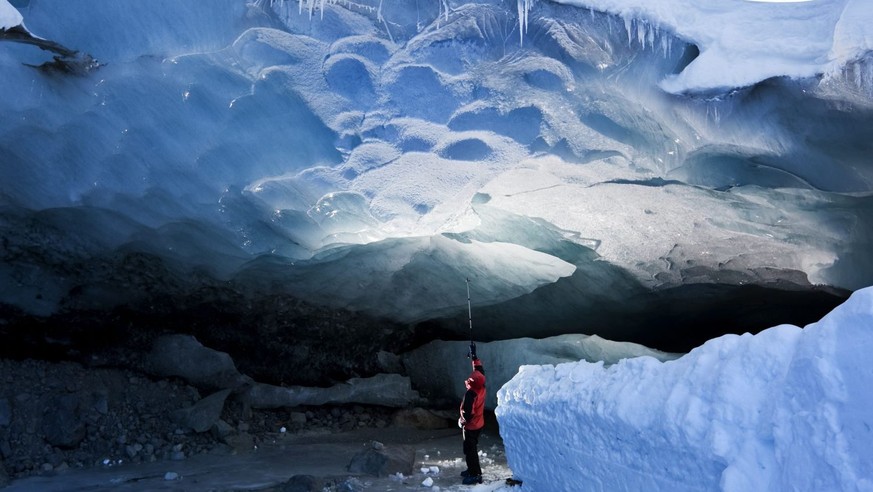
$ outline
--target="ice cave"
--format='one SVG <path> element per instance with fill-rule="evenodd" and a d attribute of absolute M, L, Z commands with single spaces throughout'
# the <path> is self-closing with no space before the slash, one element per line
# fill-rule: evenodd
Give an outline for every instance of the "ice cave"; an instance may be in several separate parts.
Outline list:
<path fill-rule="evenodd" d="M 591 490 L 873 490 L 871 397 L 873 330 L 873 149 L 873 3 L 864 0 L 19 0 L 0 1 L 0 490 L 462 490 L 519 492 Z M 461 485 L 462 453 L 456 421 L 473 340 L 487 369 L 487 424 L 480 446 L 484 483 Z"/>

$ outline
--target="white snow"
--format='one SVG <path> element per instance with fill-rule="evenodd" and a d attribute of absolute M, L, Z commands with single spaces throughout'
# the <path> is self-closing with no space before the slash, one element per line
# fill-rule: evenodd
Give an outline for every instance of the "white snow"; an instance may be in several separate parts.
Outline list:
<path fill-rule="evenodd" d="M 16 8 L 11 5 L 7 0 L 0 0 L 0 30 L 5 30 L 19 25 L 23 22 L 23 18 Z"/>
<path fill-rule="evenodd" d="M 873 287 L 854 292 L 850 299 L 819 321 L 803 328 L 783 324 L 754 335 L 728 335 L 710 341 L 679 359 L 662 363 L 651 357 L 625 359 L 612 366 L 584 361 L 550 366 L 526 366 L 498 392 L 497 414 L 510 468 L 524 483 L 523 491 L 574 490 L 644 490 L 651 491 L 714 490 L 732 491 L 767 490 L 873 490 L 873 412 L 873 369 L 868 361 L 873 345 Z"/>
<path fill-rule="evenodd" d="M 714 1 L 682 0 L 551 0 L 560 3 L 594 9 L 619 15 L 627 21 L 641 20 L 658 29 L 669 31 L 699 47 L 700 55 L 679 74 L 665 79 L 660 85 L 667 91 L 677 93 L 748 86 L 771 77 L 783 76 L 803 78 L 836 71 L 847 63 L 855 60 L 871 49 L 871 35 L 868 27 L 873 21 L 873 4 L 866 0 L 767 1 L 732 0 Z M 532 8 L 532 0 L 518 0 L 520 13 Z M 636 35 L 637 30 L 629 29 L 629 35 Z"/>

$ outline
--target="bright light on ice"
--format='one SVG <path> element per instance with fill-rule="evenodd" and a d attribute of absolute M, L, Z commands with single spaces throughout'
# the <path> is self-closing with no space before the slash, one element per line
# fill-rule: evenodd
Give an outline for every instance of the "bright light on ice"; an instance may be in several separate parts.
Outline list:
<path fill-rule="evenodd" d="M 3 30 L 17 26 L 21 24 L 23 20 L 21 14 L 6 0 L 0 0 L 0 30 Z"/>
<path fill-rule="evenodd" d="M 651 357 L 627 359 L 605 368 L 603 363 L 578 362 L 549 366 L 523 366 L 515 377 L 499 390 L 497 414 L 510 466 L 527 490 L 718 490 L 731 491 L 768 490 L 873 490 L 873 432 L 871 415 L 873 374 L 868 358 L 873 345 L 873 287 L 855 292 L 849 300 L 819 321 L 803 329 L 785 324 L 754 335 L 728 335 L 708 342 L 679 359 L 662 363 Z"/>

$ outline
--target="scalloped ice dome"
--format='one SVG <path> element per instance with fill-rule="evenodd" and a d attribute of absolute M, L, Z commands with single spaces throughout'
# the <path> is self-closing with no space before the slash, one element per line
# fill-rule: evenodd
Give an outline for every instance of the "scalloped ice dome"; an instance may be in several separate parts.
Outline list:
<path fill-rule="evenodd" d="M 426 333 L 465 336 L 465 279 L 470 277 L 483 340 L 586 332 L 679 352 L 737 327 L 754 331 L 782 322 L 809 323 L 845 299 L 849 291 L 873 283 L 873 243 L 871 75 L 866 29 L 871 7 L 857 0 L 781 3 L 661 1 L 509 2 L 494 0 L 435 2 L 209 1 L 29 0 L 16 3 L 32 33 L 88 53 L 106 65 L 79 78 L 29 66 L 33 47 L 0 42 L 0 92 L 16 96 L 0 98 L 0 206 L 3 247 L 0 265 L 0 303 L 9 315 L 57 320 L 117 310 L 177 320 L 179 306 L 219 305 L 229 318 L 247 320 L 252 300 L 292 299 L 391 322 Z M 519 11 L 526 27 L 520 44 Z"/>

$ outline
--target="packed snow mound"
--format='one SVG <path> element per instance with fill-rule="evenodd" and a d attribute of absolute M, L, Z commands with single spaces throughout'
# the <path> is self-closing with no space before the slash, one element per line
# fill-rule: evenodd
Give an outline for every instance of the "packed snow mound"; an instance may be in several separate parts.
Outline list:
<path fill-rule="evenodd" d="M 552 366 L 526 366 L 498 392 L 497 415 L 510 466 L 527 490 L 716 490 L 731 491 L 766 490 L 873 490 L 873 464 L 869 459 L 873 446 L 870 411 L 873 400 L 869 355 L 873 347 L 873 287 L 854 292 L 850 299 L 819 321 L 804 328 L 783 324 L 754 335 L 728 335 L 710 341 L 677 360 L 661 362 L 649 356 L 623 360 L 611 366 L 583 361 Z"/>
<path fill-rule="evenodd" d="M 693 0 L 551 0 L 559 3 L 589 8 L 620 15 L 628 25 L 629 41 L 633 38 L 642 44 L 652 37 L 650 30 L 666 30 L 698 47 L 701 54 L 677 75 L 668 77 L 660 84 L 665 90 L 675 93 L 721 90 L 749 86 L 769 78 L 783 76 L 803 78 L 840 71 L 845 65 L 866 55 L 873 47 L 873 37 L 866 28 L 873 20 L 873 6 L 867 0 L 840 0 L 788 2 L 734 0 L 718 2 L 701 2 Z M 531 7 L 533 0 L 518 0 L 523 9 Z"/>

